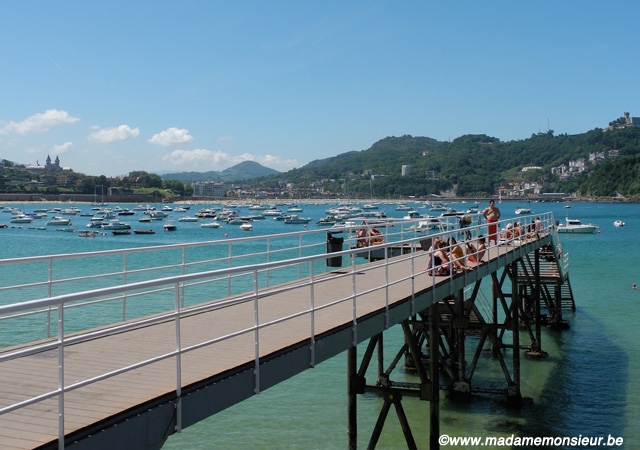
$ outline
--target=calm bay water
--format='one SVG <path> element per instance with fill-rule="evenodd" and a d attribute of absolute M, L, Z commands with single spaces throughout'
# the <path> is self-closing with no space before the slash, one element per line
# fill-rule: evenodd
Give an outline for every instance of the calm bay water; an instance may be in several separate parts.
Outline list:
<path fill-rule="evenodd" d="M 600 233 L 591 235 L 561 235 L 563 250 L 570 255 L 570 277 L 578 311 L 564 313 L 572 327 L 559 333 L 544 329 L 542 344 L 549 357 L 539 361 L 522 359 L 522 393 L 533 400 L 517 409 L 510 408 L 497 396 L 477 396 L 467 402 L 454 401 L 441 394 L 441 433 L 453 436 L 604 436 L 624 437 L 624 448 L 640 448 L 640 432 L 635 425 L 640 422 L 640 356 L 637 352 L 640 330 L 635 321 L 640 317 L 640 290 L 631 289 L 633 283 L 640 284 L 638 230 L 640 226 L 640 205 L 572 203 L 570 210 L 558 203 L 534 203 L 534 213 L 553 211 L 559 221 L 566 215 L 600 225 Z M 346 354 L 342 354 L 254 397 L 170 437 L 164 448 L 171 449 L 327 449 L 346 448 Z M 163 233 L 161 224 L 152 224 L 158 228 L 156 235 L 104 236 L 93 239 L 79 239 L 75 234 L 45 230 L 10 228 L 0 230 L 0 258 L 76 252 L 204 240 L 245 236 L 236 226 L 216 230 L 202 229 L 196 225 L 180 223 L 176 233 Z M 419 448 L 428 448 L 429 403 L 407 398 L 403 403 Z M 365 448 L 383 402 L 372 395 L 358 398 L 358 448 Z M 392 409 L 377 448 L 382 449 L 407 448 L 396 415 Z M 477 384 L 503 381 L 496 361 L 484 357 L 474 379 Z M 254 223 L 254 233 L 267 234 L 302 229 L 302 225 L 287 225 L 269 219 Z M 402 341 L 401 330 L 393 329 L 387 332 L 385 345 L 388 359 Z M 323 217 L 326 205 L 306 205 L 300 216 Z M 500 205 L 504 218 L 512 216 L 518 203 L 505 202 Z M 395 205 L 380 205 L 389 216 L 401 217 L 402 213 L 393 211 Z M 88 218 L 74 217 L 74 225 L 82 230 Z M 615 219 L 625 220 L 626 227 L 619 228 L 612 226 Z M 0 214 L 0 223 L 9 223 L 8 214 Z M 36 205 L 18 205 L 28 212 Z M 484 285 L 485 294 L 490 297 L 490 288 Z M 373 372 L 367 381 L 375 381 Z M 77 205 L 88 211 L 89 206 Z M 136 223 L 139 215 L 130 219 Z"/>

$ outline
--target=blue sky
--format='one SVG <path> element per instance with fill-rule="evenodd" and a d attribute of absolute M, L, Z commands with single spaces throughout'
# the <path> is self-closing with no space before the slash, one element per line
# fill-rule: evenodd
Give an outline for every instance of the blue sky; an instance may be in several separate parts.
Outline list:
<path fill-rule="evenodd" d="M 638 78 L 640 62 L 638 55 L 640 3 L 589 1 L 465 1 L 449 2 L 403 1 L 72 1 L 5 1 L 0 18 L 0 158 L 31 165 L 59 155 L 62 165 L 84 174 L 115 176 L 141 169 L 153 173 L 222 170 L 249 159 L 282 172 L 315 160 L 369 147 L 380 138 L 409 134 L 450 141 L 464 134 L 484 133 L 504 141 L 525 139 L 540 131 L 575 134 L 603 126 L 627 112 L 640 117 Z"/>

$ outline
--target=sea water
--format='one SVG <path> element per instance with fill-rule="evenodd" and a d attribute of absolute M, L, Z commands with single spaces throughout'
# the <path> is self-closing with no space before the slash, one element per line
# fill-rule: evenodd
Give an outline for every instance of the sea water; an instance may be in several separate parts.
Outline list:
<path fill-rule="evenodd" d="M 576 312 L 563 312 L 572 327 L 563 331 L 543 330 L 542 347 L 549 355 L 540 361 L 522 358 L 521 393 L 530 400 L 517 408 L 508 405 L 503 397 L 494 395 L 476 395 L 465 401 L 451 399 L 442 391 L 440 409 L 440 433 L 452 436 L 485 436 L 580 437 L 624 438 L 623 448 L 640 448 L 640 432 L 636 426 L 640 421 L 640 356 L 636 350 L 640 339 L 640 290 L 632 289 L 633 283 L 640 284 L 638 230 L 640 226 L 640 205 L 634 204 L 572 203 L 569 209 L 562 203 L 533 203 L 534 214 L 552 211 L 560 222 L 566 215 L 600 225 L 599 232 L 588 235 L 560 235 L 563 249 L 570 257 L 570 279 L 577 308 Z M 347 447 L 346 354 L 342 354 L 172 436 L 163 449 L 334 449 Z M 178 232 L 171 233 L 158 232 L 154 235 L 104 236 L 94 239 L 80 239 L 72 233 L 17 228 L 0 230 L 0 258 L 99 250 L 192 241 L 244 236 L 233 228 L 206 230 L 192 224 L 179 224 Z M 429 448 L 429 403 L 406 397 L 402 402 L 419 449 Z M 381 399 L 372 395 L 358 396 L 358 448 L 366 448 L 382 405 Z M 381 449 L 407 448 L 396 413 L 392 407 L 377 446 Z M 505 385 L 496 361 L 483 356 L 473 382 Z M 268 234 L 302 229 L 301 225 L 287 225 L 268 219 L 254 223 L 254 232 Z M 385 349 L 388 360 L 403 340 L 401 330 L 396 327 L 385 332 Z M 302 216 L 309 216 L 316 220 L 324 215 L 325 205 L 306 205 Z M 511 217 L 518 203 L 506 202 L 499 204 L 504 218 Z M 396 372 L 392 379 L 414 381 L 411 375 Z M 389 216 L 402 216 L 393 212 L 393 205 L 380 205 Z M 614 227 L 613 220 L 625 220 L 626 227 Z M 368 373 L 367 382 L 375 383 L 375 373 Z M 575 448 L 550 445 L 535 448 Z M 364 351 L 362 345 L 357 352 L 360 358 Z M 9 222 L 2 214 L 0 224 Z M 84 223 L 78 216 L 73 222 Z"/>

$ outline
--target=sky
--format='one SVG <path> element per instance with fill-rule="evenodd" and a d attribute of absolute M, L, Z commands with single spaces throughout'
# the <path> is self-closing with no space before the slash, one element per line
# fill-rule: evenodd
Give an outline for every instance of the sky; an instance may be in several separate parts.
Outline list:
<path fill-rule="evenodd" d="M 638 80 L 640 61 L 638 55 L 640 2 L 564 1 L 324 1 L 162 0 L 146 1 L 2 0 L 0 22 L 0 158 L 23 164 L 44 164 L 48 156 L 75 171 L 90 175 L 119 176 L 142 170 L 153 173 L 220 171 L 246 160 L 283 172 L 323 158 L 365 149 L 386 136 L 414 135 L 448 141 L 467 134 L 486 134 L 504 141 L 525 139 L 538 132 L 577 134 L 606 126 L 625 112 L 640 117 Z"/>

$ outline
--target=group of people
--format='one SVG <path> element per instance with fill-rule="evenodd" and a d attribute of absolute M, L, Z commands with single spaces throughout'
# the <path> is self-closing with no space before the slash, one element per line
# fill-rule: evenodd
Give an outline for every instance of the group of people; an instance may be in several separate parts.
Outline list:
<path fill-rule="evenodd" d="M 433 252 L 427 270 L 430 275 L 443 276 L 447 276 L 457 272 L 461 272 L 473 269 L 468 263 L 479 264 L 482 260 L 486 251 L 486 242 L 484 236 L 480 235 L 478 238 L 477 247 L 473 245 L 470 240 L 464 243 L 464 248 L 452 237 L 445 241 L 437 237 L 433 244 Z"/>
<path fill-rule="evenodd" d="M 536 237 L 538 232 L 543 229 L 543 223 L 539 217 L 526 226 L 519 222 L 509 223 L 498 232 L 498 222 L 501 216 L 501 212 L 495 205 L 495 200 L 490 200 L 489 205 L 483 213 L 488 225 L 488 238 L 490 243 L 492 241 L 496 244 L 509 242 L 515 239 L 526 239 Z"/>

